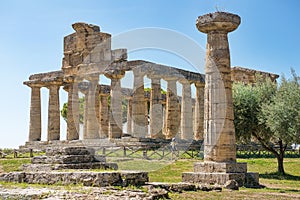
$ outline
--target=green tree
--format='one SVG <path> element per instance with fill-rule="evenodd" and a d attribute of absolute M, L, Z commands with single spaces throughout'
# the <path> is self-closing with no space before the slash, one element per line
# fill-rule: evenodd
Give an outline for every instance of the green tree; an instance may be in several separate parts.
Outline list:
<path fill-rule="evenodd" d="M 258 77 L 256 85 L 244 85 L 241 83 L 235 83 L 233 87 L 233 98 L 235 118 L 234 122 L 235 124 L 237 140 L 242 143 L 248 142 L 253 138 L 260 142 L 263 147 L 277 158 L 278 164 L 278 171 L 281 175 L 285 173 L 283 164 L 284 154 L 287 147 L 296 142 L 299 142 L 300 124 L 300 114 L 299 110 L 300 106 L 300 94 L 299 79 L 293 71 L 293 80 L 287 80 L 283 77 L 279 86 L 269 80 L 263 80 L 262 77 Z"/>
<path fill-rule="evenodd" d="M 293 143 L 300 142 L 300 83 L 299 79 L 296 75 L 292 69 L 293 78 L 288 80 L 283 76 L 275 96 L 273 98 L 271 103 L 262 103 L 262 110 L 261 114 L 259 118 L 261 123 L 265 123 L 270 130 L 272 134 L 268 137 L 264 138 L 265 142 L 268 139 L 275 144 L 279 146 L 279 150 L 275 151 L 271 148 L 270 150 L 276 157 L 278 161 L 278 173 L 285 174 L 283 163 L 284 155 L 286 149 Z"/>

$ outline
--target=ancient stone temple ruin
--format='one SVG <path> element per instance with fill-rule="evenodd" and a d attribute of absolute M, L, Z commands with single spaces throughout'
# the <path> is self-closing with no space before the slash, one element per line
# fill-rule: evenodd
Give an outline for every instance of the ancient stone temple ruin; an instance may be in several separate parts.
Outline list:
<path fill-rule="evenodd" d="M 176 136 L 185 140 L 202 139 L 203 132 L 204 75 L 197 73 L 140 60 L 127 61 L 127 49 L 111 49 L 111 35 L 100 31 L 98 26 L 82 23 L 76 23 L 71 26 L 76 32 L 64 37 L 64 55 L 62 69 L 57 71 L 32 75 L 23 83 L 31 88 L 30 125 L 28 146 L 41 140 L 42 125 L 41 120 L 41 96 L 40 91 L 42 87 L 49 88 L 48 126 L 47 141 L 60 141 L 60 108 L 59 91 L 62 87 L 68 94 L 67 132 L 66 141 L 79 141 L 79 92 L 85 96 L 83 135 L 83 140 L 107 138 L 113 139 L 122 138 L 124 132 L 136 138 L 161 138 L 170 139 Z M 121 80 L 129 70 L 133 73 L 133 88 L 122 88 Z M 127 98 L 127 130 L 122 130 L 122 98 Z M 144 77 L 151 79 L 151 89 L 150 93 L 145 94 L 144 87 Z M 112 81 L 110 85 L 99 84 L 100 75 L 103 75 Z M 167 92 L 164 96 L 161 92 L 161 80 L 165 80 L 167 84 Z M 182 84 L 182 97 L 178 97 L 176 84 Z M 196 98 L 191 99 L 191 84 L 196 88 Z M 150 116 L 149 131 L 148 130 L 148 115 Z M 151 104 L 148 112 L 148 104 Z"/>
<path fill-rule="evenodd" d="M 199 31 L 207 34 L 206 61 L 205 75 L 198 73 L 141 60 L 127 60 L 127 49 L 111 49 L 111 35 L 100 31 L 100 27 L 84 23 L 76 23 L 71 26 L 76 31 L 64 38 L 64 55 L 61 70 L 52 72 L 31 75 L 24 84 L 31 87 L 30 125 L 28 141 L 24 147 L 29 148 L 38 148 L 42 145 L 57 144 L 61 143 L 60 116 L 60 102 L 59 91 L 62 87 L 68 94 L 67 131 L 66 139 L 63 144 L 73 146 L 83 141 L 96 141 L 100 146 L 102 138 L 113 142 L 122 140 L 125 135 L 134 138 L 150 138 L 154 140 L 160 140 L 176 138 L 189 141 L 194 140 L 204 140 L 204 163 L 196 163 L 193 173 L 183 173 L 183 182 L 199 182 L 224 184 L 228 180 L 234 179 L 241 185 L 252 183 L 258 184 L 258 173 L 247 173 L 247 164 L 236 162 L 235 130 L 233 122 L 232 81 L 241 81 L 245 83 L 255 83 L 254 77 L 257 71 L 238 67 L 230 69 L 230 55 L 227 34 L 237 28 L 240 23 L 240 17 L 229 13 L 218 12 L 199 17 L 197 21 L 197 27 Z M 49 97 L 47 139 L 46 143 L 41 143 L 42 124 L 41 119 L 41 87 L 49 88 Z M 129 71 L 133 74 L 133 88 L 122 88 L 121 80 Z M 80 123 L 79 100 L 80 96 L 84 96 L 83 135 L 80 139 Z M 123 131 L 122 120 L 122 102 L 125 97 L 127 101 L 127 129 Z M 144 76 L 151 80 L 151 92 L 145 92 Z M 277 75 L 263 72 L 258 72 L 276 82 Z M 100 76 L 110 79 L 110 85 L 101 84 Z M 167 84 L 167 94 L 161 94 L 163 79 Z M 178 96 L 177 83 L 182 85 L 182 96 Z M 192 86 L 196 92 L 195 98 L 192 98 L 191 91 Z"/>

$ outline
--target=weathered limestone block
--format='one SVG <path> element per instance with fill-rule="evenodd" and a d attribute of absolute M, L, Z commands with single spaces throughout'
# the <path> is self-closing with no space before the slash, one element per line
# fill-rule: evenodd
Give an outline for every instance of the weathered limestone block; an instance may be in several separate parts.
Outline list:
<path fill-rule="evenodd" d="M 81 163 L 61 164 L 26 164 L 22 165 L 21 169 L 24 171 L 50 171 L 55 170 L 74 169 L 95 169 L 112 170 L 116 170 L 118 169 L 118 165 L 115 163 L 95 162 L 91 162 L 89 163 Z"/>
<path fill-rule="evenodd" d="M 50 156 L 52 157 L 44 156 L 37 156 L 32 158 L 31 163 L 34 164 L 66 164 L 83 163 L 87 163 L 95 161 L 95 159 L 93 155 L 61 155 L 57 156 Z"/>
<path fill-rule="evenodd" d="M 234 180 L 238 182 L 239 187 L 244 186 L 245 184 L 245 173 L 206 173 L 196 172 L 198 173 L 192 172 L 187 172 L 182 174 L 182 180 L 183 182 L 198 183 L 212 184 L 225 185 L 226 182 L 230 180 Z"/>
<path fill-rule="evenodd" d="M 86 172 L 80 171 L 82 172 L 13 172 L 4 174 L 0 174 L 0 181 L 13 182 L 21 183 L 38 184 L 48 184 L 46 185 L 58 184 L 67 185 L 82 184 L 85 186 L 101 187 L 112 186 L 127 186 L 130 184 L 136 186 L 144 185 L 146 181 L 148 181 L 148 172 Z"/>
<path fill-rule="evenodd" d="M 247 171 L 247 163 L 229 163 L 205 162 L 199 162 L 194 164 L 194 172 L 198 172 L 221 173 L 246 173 Z"/>
<path fill-rule="evenodd" d="M 46 149 L 46 156 L 50 156 L 67 155 L 94 155 L 94 151 L 95 150 L 84 147 L 79 147 L 75 146 L 77 147 L 72 147 L 54 148 L 50 148 Z"/>
<path fill-rule="evenodd" d="M 121 172 L 121 176 L 123 181 L 122 184 L 122 186 L 127 187 L 125 186 L 134 185 L 143 185 L 147 182 L 149 181 L 148 174 L 147 172 L 137 172 L 131 173 L 125 172 Z"/>
<path fill-rule="evenodd" d="M 249 173 L 244 174 L 246 175 L 245 180 L 245 185 L 246 187 L 255 188 L 259 188 L 263 187 L 259 184 L 259 173 L 247 172 Z"/>

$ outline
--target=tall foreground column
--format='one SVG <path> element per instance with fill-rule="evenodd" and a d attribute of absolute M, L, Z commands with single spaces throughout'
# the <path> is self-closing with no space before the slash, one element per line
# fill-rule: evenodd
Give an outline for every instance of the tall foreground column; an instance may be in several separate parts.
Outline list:
<path fill-rule="evenodd" d="M 31 97 L 30 116 L 30 120 L 29 137 L 29 141 L 40 141 L 41 139 L 41 103 L 40 90 L 40 86 L 29 85 L 27 85 L 31 87 Z"/>
<path fill-rule="evenodd" d="M 206 64 L 205 105 L 205 128 L 204 151 L 204 162 L 194 163 L 194 172 L 183 173 L 182 178 L 183 182 L 187 182 L 212 184 L 223 185 L 228 184 L 229 180 L 235 180 L 239 186 L 254 187 L 259 187 L 259 173 L 247 173 L 247 163 L 236 163 L 235 135 L 233 119 L 232 86 L 231 78 L 229 46 L 228 45 L 227 33 L 236 29 L 240 23 L 240 16 L 229 13 L 217 12 L 200 16 L 197 21 L 197 28 L 202 32 L 207 33 Z"/>
<path fill-rule="evenodd" d="M 194 118 L 194 139 L 197 140 L 203 140 L 204 126 L 204 90 L 205 84 L 203 83 L 197 82 L 195 83 L 196 91 L 195 105 Z"/>
<path fill-rule="evenodd" d="M 187 80 L 181 80 L 182 88 L 182 92 L 181 111 L 181 139 L 188 140 L 192 140 L 193 138 L 193 125 L 192 121 L 193 119 L 192 112 L 192 108 L 191 89 L 190 82 Z"/>
<path fill-rule="evenodd" d="M 56 140 L 60 140 L 60 112 L 59 95 L 59 91 L 60 85 L 56 84 L 52 84 L 48 86 L 49 92 L 49 97 L 48 116 L 48 131 L 47 140 L 49 141 Z"/>
<path fill-rule="evenodd" d="M 234 121 L 232 95 L 232 87 L 230 61 L 230 55 L 227 33 L 233 31 L 240 25 L 240 17 L 229 13 L 224 13 L 218 12 L 198 17 L 197 26 L 199 31 L 207 34 L 206 58 L 205 81 L 206 82 L 205 89 L 205 98 L 204 111 L 205 109 L 204 121 L 205 127 L 204 132 L 205 136 L 204 147 L 204 161 L 227 162 L 236 162 L 236 156 L 235 133 L 233 119 Z"/>

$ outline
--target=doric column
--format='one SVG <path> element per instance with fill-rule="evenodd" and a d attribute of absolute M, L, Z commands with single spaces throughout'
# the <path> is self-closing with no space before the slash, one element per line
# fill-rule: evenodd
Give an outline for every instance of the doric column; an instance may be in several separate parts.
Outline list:
<path fill-rule="evenodd" d="M 151 79 L 151 83 L 150 102 L 150 132 L 151 138 L 164 138 L 163 133 L 162 135 L 163 123 L 163 111 L 161 99 L 162 99 L 161 91 L 161 87 L 160 78 L 156 77 L 148 77 Z"/>
<path fill-rule="evenodd" d="M 166 78 L 167 84 L 166 106 L 166 122 L 165 120 L 166 126 L 166 139 L 170 139 L 175 137 L 178 132 L 179 128 L 179 115 L 178 117 L 179 107 L 177 94 L 176 79 L 174 78 Z"/>
<path fill-rule="evenodd" d="M 203 140 L 204 126 L 204 89 L 205 83 L 195 82 L 196 92 L 194 116 L 194 139 L 197 140 Z"/>
<path fill-rule="evenodd" d="M 100 105 L 99 118 L 100 124 L 99 122 L 100 127 L 99 130 L 99 134 L 100 138 L 108 138 L 109 128 L 109 118 L 108 101 L 108 94 L 100 94 Z"/>
<path fill-rule="evenodd" d="M 136 69 L 137 70 L 133 70 L 134 76 L 133 92 L 132 117 L 133 121 L 132 128 L 132 132 L 133 136 L 138 137 L 144 137 L 147 133 L 147 126 L 146 122 L 147 118 L 145 111 L 146 111 L 145 105 L 145 101 L 144 80 L 144 74 L 140 72 Z"/>
<path fill-rule="evenodd" d="M 96 107 L 97 109 L 96 103 L 100 101 L 97 101 L 97 98 L 99 98 L 99 92 L 97 92 L 97 88 L 99 80 L 99 75 L 94 75 L 96 76 L 90 76 L 86 78 L 90 81 L 88 93 L 88 98 L 86 99 L 87 111 L 87 127 L 86 138 L 84 139 L 95 139 L 99 138 L 99 127 Z"/>
<path fill-rule="evenodd" d="M 180 82 L 182 85 L 182 91 L 181 110 L 181 139 L 188 140 L 192 140 L 193 138 L 193 126 L 192 122 L 193 118 L 192 113 L 192 107 L 191 90 L 191 86 L 189 81 L 185 79 L 184 80 L 180 80 Z"/>
<path fill-rule="evenodd" d="M 105 74 L 105 76 L 111 79 L 111 89 L 110 93 L 111 97 L 110 101 L 109 120 L 109 138 L 121 138 L 123 133 L 122 128 L 122 101 L 121 84 L 120 79 L 124 77 L 125 72 L 120 70 L 119 74 Z"/>
<path fill-rule="evenodd" d="M 87 139 L 88 137 L 87 131 L 88 111 L 89 110 L 88 107 L 88 100 L 89 102 L 88 98 L 89 100 L 88 95 L 88 91 L 84 91 L 86 92 L 83 92 L 85 96 L 84 99 L 84 115 L 83 119 L 84 123 L 83 132 L 83 139 Z"/>
<path fill-rule="evenodd" d="M 78 83 L 73 80 L 68 80 L 68 85 L 63 88 L 68 92 L 68 102 L 67 121 L 67 135 L 66 139 L 69 140 L 78 140 L 79 138 L 79 104 L 78 87 Z"/>
<path fill-rule="evenodd" d="M 127 100 L 127 134 L 132 134 L 132 97 L 129 97 Z"/>
<path fill-rule="evenodd" d="M 48 116 L 48 129 L 47 140 L 49 141 L 56 140 L 60 140 L 60 110 L 59 95 L 59 91 L 60 85 L 54 83 L 46 87 L 49 89 L 49 97 Z"/>
<path fill-rule="evenodd" d="M 232 95 L 232 87 L 230 63 L 230 56 L 227 33 L 233 31 L 240 25 L 240 17 L 233 14 L 221 12 L 216 12 L 216 13 L 200 16 L 197 21 L 197 27 L 199 31 L 207 34 L 206 58 L 205 81 L 206 82 L 205 86 L 204 121 L 205 127 L 204 132 L 205 136 L 204 145 L 204 161 L 227 162 L 236 162 L 235 132 L 233 120 L 234 121 Z"/>
<path fill-rule="evenodd" d="M 41 86 L 39 85 L 30 85 L 28 84 L 29 87 L 31 87 L 31 99 L 30 114 L 30 118 L 29 137 L 29 141 L 40 141 L 41 139 L 41 103 L 40 90 Z"/>

